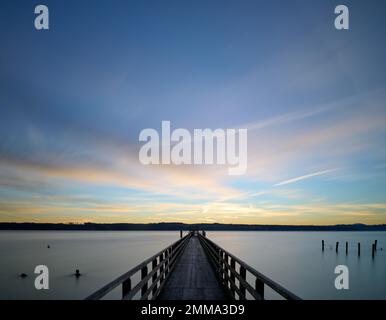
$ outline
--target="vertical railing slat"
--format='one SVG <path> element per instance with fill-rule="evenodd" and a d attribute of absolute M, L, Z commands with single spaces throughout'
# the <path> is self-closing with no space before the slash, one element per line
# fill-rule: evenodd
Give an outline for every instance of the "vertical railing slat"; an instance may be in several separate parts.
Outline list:
<path fill-rule="evenodd" d="M 158 257 L 152 261 L 152 270 L 154 270 L 157 266 L 158 264 L 157 263 Z M 158 276 L 158 271 L 153 274 L 152 279 L 153 283 L 155 282 Z M 158 287 L 158 284 L 156 283 L 153 288 L 152 291 L 153 297 L 156 292 Z"/>
<path fill-rule="evenodd" d="M 131 290 L 131 279 L 129 278 L 123 282 L 122 285 L 122 298 L 126 298 L 125 297 Z"/>
<path fill-rule="evenodd" d="M 164 260 L 165 252 L 162 252 L 160 256 L 160 264 L 161 264 L 160 268 L 160 272 L 162 275 L 160 279 L 160 283 L 164 283 L 163 282 L 165 278 L 164 273 L 163 275 L 164 265 Z"/>
<path fill-rule="evenodd" d="M 239 285 L 240 293 L 240 300 L 245 300 L 246 298 L 245 293 L 246 295 L 246 289 L 242 283 L 240 281 Z M 242 266 L 240 264 L 240 273 L 239 271 L 240 277 L 244 280 L 246 280 L 246 269 Z"/>
<path fill-rule="evenodd" d="M 229 270 L 227 266 L 227 265 L 229 262 L 229 257 L 227 253 L 225 251 L 224 254 L 224 261 L 223 265 L 224 269 L 223 279 L 226 287 L 229 288 L 229 282 L 227 277 L 225 276 L 228 275 L 229 277 Z"/>
<path fill-rule="evenodd" d="M 147 276 L 148 272 L 148 268 L 149 267 L 145 266 L 141 269 L 141 280 L 144 280 Z M 145 294 L 148 288 L 148 282 L 147 282 L 142 286 L 141 290 L 141 294 L 142 298 L 148 299 L 146 298 L 148 297 L 144 297 Z"/>
<path fill-rule="evenodd" d="M 235 261 L 231 256 L 230 258 L 230 264 L 231 268 L 235 270 Z M 231 272 L 230 278 L 231 282 L 231 283 L 235 284 L 235 275 Z M 235 297 L 235 290 L 232 285 L 231 288 L 231 292 L 233 297 Z"/>
<path fill-rule="evenodd" d="M 256 277 L 255 285 L 255 289 L 259 296 L 260 296 L 260 300 L 264 300 L 264 282 L 257 278 Z"/>

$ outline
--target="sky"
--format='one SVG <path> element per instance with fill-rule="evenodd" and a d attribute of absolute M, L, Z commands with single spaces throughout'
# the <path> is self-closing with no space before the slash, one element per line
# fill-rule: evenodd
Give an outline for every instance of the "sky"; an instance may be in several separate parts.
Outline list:
<path fill-rule="evenodd" d="M 46 0 L 41 2 L 26 0 L 1 0 L 0 5 L 0 222 L 90 222 L 109 223 L 122 222 L 145 223 L 155 222 L 275 224 L 324 225 L 353 223 L 386 224 L 386 41 L 386 4 L 383 0 L 345 1 L 350 11 L 350 30 L 336 30 L 334 25 L 336 1 L 183 0 L 101 1 Z M 173 129 L 248 128 L 248 169 L 245 175 L 229 177 L 227 167 L 215 165 L 162 165 L 144 166 L 139 161 L 139 133 L 146 128 L 161 129 L 162 120 L 170 121 Z M 50 30 L 37 31 L 34 27 L 34 7 L 38 4 L 48 5 L 50 15 Z"/>

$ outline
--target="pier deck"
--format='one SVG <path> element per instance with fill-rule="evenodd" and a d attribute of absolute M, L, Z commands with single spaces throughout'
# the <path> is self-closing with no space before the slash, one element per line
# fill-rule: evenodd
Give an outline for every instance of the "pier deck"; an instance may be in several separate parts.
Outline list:
<path fill-rule="evenodd" d="M 159 300 L 226 300 L 227 297 L 222 287 L 218 282 L 214 272 L 208 260 L 197 236 L 192 236 L 177 264 L 158 297 Z"/>

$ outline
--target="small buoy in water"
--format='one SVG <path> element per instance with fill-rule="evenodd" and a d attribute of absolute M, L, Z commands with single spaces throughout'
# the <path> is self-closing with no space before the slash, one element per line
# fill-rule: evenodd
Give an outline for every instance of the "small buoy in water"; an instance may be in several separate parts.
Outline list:
<path fill-rule="evenodd" d="M 26 278 L 27 276 L 27 274 L 23 273 L 21 273 L 20 276 L 22 278 Z"/>
<path fill-rule="evenodd" d="M 80 277 L 81 275 L 79 271 L 79 269 L 76 269 L 75 275 L 76 277 Z"/>
<path fill-rule="evenodd" d="M 50 245 L 47 245 L 47 248 L 50 248 Z"/>

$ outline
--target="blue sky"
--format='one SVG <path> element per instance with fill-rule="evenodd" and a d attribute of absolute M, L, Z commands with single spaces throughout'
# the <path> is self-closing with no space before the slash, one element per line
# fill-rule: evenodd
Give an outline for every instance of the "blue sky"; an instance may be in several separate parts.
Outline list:
<path fill-rule="evenodd" d="M 386 223 L 386 149 L 386 45 L 384 39 L 386 26 L 384 1 L 345 1 L 350 10 L 350 31 L 337 31 L 334 27 L 334 11 L 337 1 L 123 1 L 44 1 L 50 11 L 50 31 L 36 31 L 33 26 L 35 1 L 0 1 L 0 221 L 147 222 L 167 221 L 288 224 Z M 214 166 L 143 166 L 138 162 L 139 132 L 146 127 L 160 129 L 162 120 L 170 120 L 173 128 L 248 128 L 248 173 L 244 176 L 228 176 L 226 168 Z"/>

